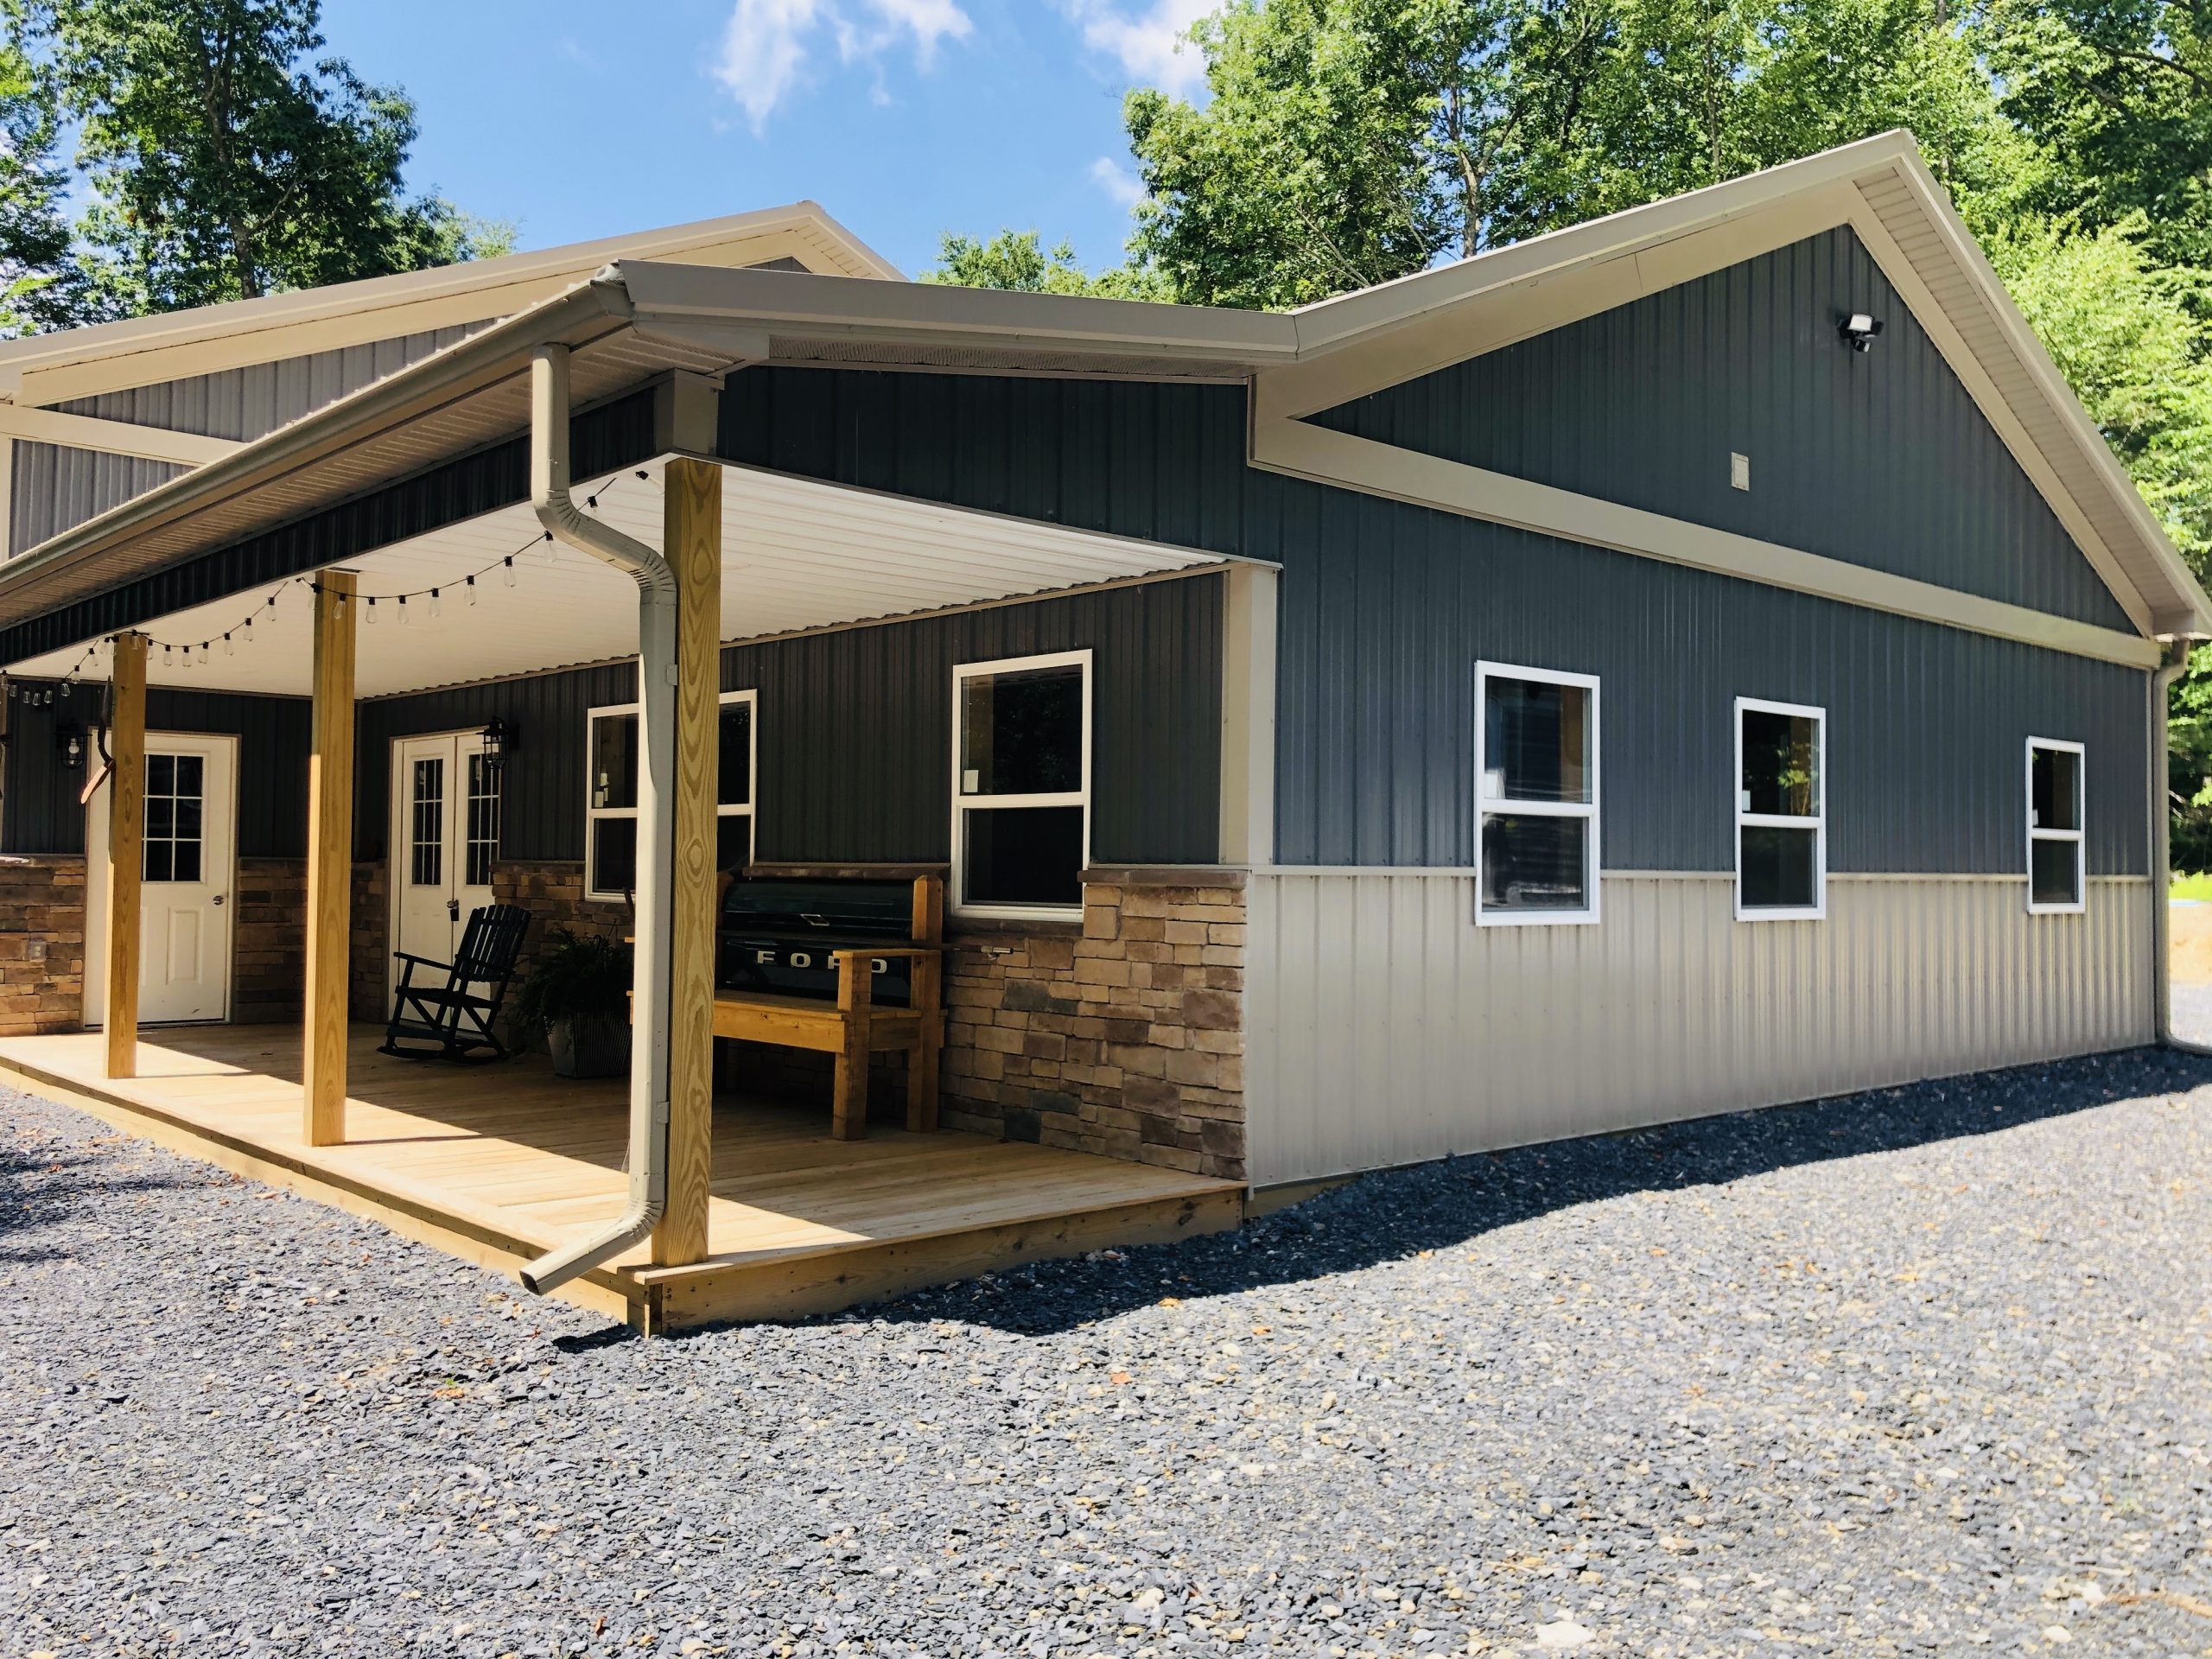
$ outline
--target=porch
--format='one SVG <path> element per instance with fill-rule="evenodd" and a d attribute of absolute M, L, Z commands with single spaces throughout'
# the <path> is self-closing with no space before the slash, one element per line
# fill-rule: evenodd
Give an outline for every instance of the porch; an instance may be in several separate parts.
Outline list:
<path fill-rule="evenodd" d="M 625 1205 L 627 1082 L 557 1080 L 541 1055 L 476 1071 L 427 1067 L 377 1054 L 381 1028 L 356 1024 L 348 1040 L 345 1141 L 314 1147 L 304 1138 L 300 1033 L 292 1026 L 168 1028 L 138 1044 L 133 1077 L 108 1078 L 105 1037 L 99 1033 L 0 1039 L 0 1080 L 80 1106 L 124 1131 L 365 1217 L 494 1270 L 511 1273 L 547 1249 L 618 1217 Z M 1103 1247 L 1169 1241 L 1235 1227 L 1242 1215 L 1242 1185 L 1124 1160 L 950 1130 L 915 1135 L 880 1120 L 862 1141 L 832 1140 L 826 1111 L 724 1094 L 715 1099 L 705 1255 L 685 1266 L 650 1267 L 644 1243 L 555 1293 L 649 1332 L 723 1320 L 804 1317 L 1025 1262 Z"/>

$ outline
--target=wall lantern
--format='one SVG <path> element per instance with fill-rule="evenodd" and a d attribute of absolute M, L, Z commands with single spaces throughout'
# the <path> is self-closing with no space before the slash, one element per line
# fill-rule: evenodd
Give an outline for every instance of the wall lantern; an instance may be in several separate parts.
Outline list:
<path fill-rule="evenodd" d="M 516 729 L 495 715 L 480 734 L 482 745 L 481 752 L 486 768 L 496 776 L 500 773 L 507 759 L 518 746 Z"/>
<path fill-rule="evenodd" d="M 61 765 L 65 770 L 74 772 L 82 769 L 86 762 L 86 734 L 82 728 L 73 722 L 59 725 L 55 732 L 56 750 Z"/>
<path fill-rule="evenodd" d="M 1839 324 L 1839 333 L 1854 352 L 1863 354 L 1871 352 L 1873 342 L 1883 333 L 1884 324 L 1882 321 L 1867 314 L 1855 313 L 1842 319 Z"/>

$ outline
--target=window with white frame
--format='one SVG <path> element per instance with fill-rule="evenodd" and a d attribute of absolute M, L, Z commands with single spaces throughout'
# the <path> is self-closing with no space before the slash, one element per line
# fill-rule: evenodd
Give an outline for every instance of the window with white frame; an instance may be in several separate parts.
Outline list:
<path fill-rule="evenodd" d="M 2085 747 L 2079 742 L 2031 737 L 2026 741 L 2027 860 L 2031 913 L 2070 913 L 2084 910 L 2084 792 Z"/>
<path fill-rule="evenodd" d="M 633 703 L 589 709 L 587 740 L 587 897 L 596 901 L 623 901 L 631 899 L 636 884 L 638 789 L 640 759 L 638 705 Z M 721 693 L 718 730 L 717 868 L 730 869 L 749 864 L 753 859 L 757 693 L 749 690 Z"/>
<path fill-rule="evenodd" d="M 1082 904 L 1081 872 L 1088 861 L 1090 767 L 1091 652 L 1084 651 L 955 666 L 953 684 L 952 903 L 960 911 L 987 915 L 1051 917 L 1079 914 Z"/>
<path fill-rule="evenodd" d="M 1478 922 L 1484 925 L 1596 922 L 1599 907 L 1599 681 L 1592 677 L 1484 662 L 1478 664 L 1477 807 Z"/>
<path fill-rule="evenodd" d="M 1820 918 L 1825 914 L 1825 711 L 1819 708 L 1741 698 L 1736 699 L 1736 916 L 1744 920 Z"/>

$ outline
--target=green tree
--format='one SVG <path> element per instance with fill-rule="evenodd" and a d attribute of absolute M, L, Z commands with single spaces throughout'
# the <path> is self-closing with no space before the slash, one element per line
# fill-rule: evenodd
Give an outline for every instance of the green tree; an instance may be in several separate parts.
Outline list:
<path fill-rule="evenodd" d="M 1063 242 L 1046 250 L 1038 232 L 1003 229 L 988 241 L 950 232 L 941 236 L 937 265 L 919 275 L 921 282 L 974 288 L 1135 300 L 1163 299 L 1163 286 L 1154 275 L 1122 266 L 1091 275 L 1082 270 L 1071 244 Z"/>
<path fill-rule="evenodd" d="M 68 325 L 80 319 L 86 300 L 84 278 L 70 257 L 72 236 L 60 206 L 68 185 L 68 170 L 55 159 L 58 120 L 50 91 L 28 56 L 12 44 L 0 43 L 0 337 L 12 337 Z"/>
<path fill-rule="evenodd" d="M 2036 204 L 2047 213 L 2066 215 L 2094 231 L 2140 216 L 2150 246 L 2166 264 L 2212 265 L 2212 18 L 2199 0 L 1986 0 L 1974 18 L 1972 38 L 2000 90 L 2000 109 L 2012 124 L 2042 147 L 2051 164 L 2040 179 Z"/>
<path fill-rule="evenodd" d="M 2016 192 L 2025 148 L 2003 123 L 1969 44 L 1923 0 L 1236 0 L 1192 32 L 1207 63 L 1209 96 L 1203 108 L 1147 88 L 1129 94 L 1124 116 L 1147 192 L 1132 248 L 1185 301 L 1265 307 L 1296 305 L 1742 174 L 1904 124 L 1914 128 L 1962 199 Z"/>
<path fill-rule="evenodd" d="M 317 0 L 21 0 L 16 33 L 49 70 L 61 114 L 79 127 L 78 158 L 96 194 L 78 230 L 90 279 L 104 309 L 123 315 L 167 310 L 402 270 L 469 257 L 506 238 L 440 200 L 405 198 L 401 171 L 416 130 L 414 106 L 398 89 L 365 83 L 343 59 L 325 54 Z"/>

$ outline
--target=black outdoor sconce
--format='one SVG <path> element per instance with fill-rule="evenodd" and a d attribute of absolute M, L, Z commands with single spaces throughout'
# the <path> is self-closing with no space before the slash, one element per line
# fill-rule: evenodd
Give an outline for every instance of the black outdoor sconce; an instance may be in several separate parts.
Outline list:
<path fill-rule="evenodd" d="M 1884 321 L 1867 314 L 1855 313 L 1840 320 L 1839 333 L 1853 352 L 1862 354 L 1870 353 L 1874 340 L 1879 337 L 1884 328 Z"/>
<path fill-rule="evenodd" d="M 482 745 L 481 752 L 486 768 L 495 776 L 499 775 L 507 759 L 518 746 L 516 729 L 496 715 L 487 723 L 480 734 Z"/>
<path fill-rule="evenodd" d="M 72 722 L 58 726 L 55 732 L 56 750 L 64 770 L 73 772 L 81 770 L 86 762 L 86 734 L 80 726 Z"/>

